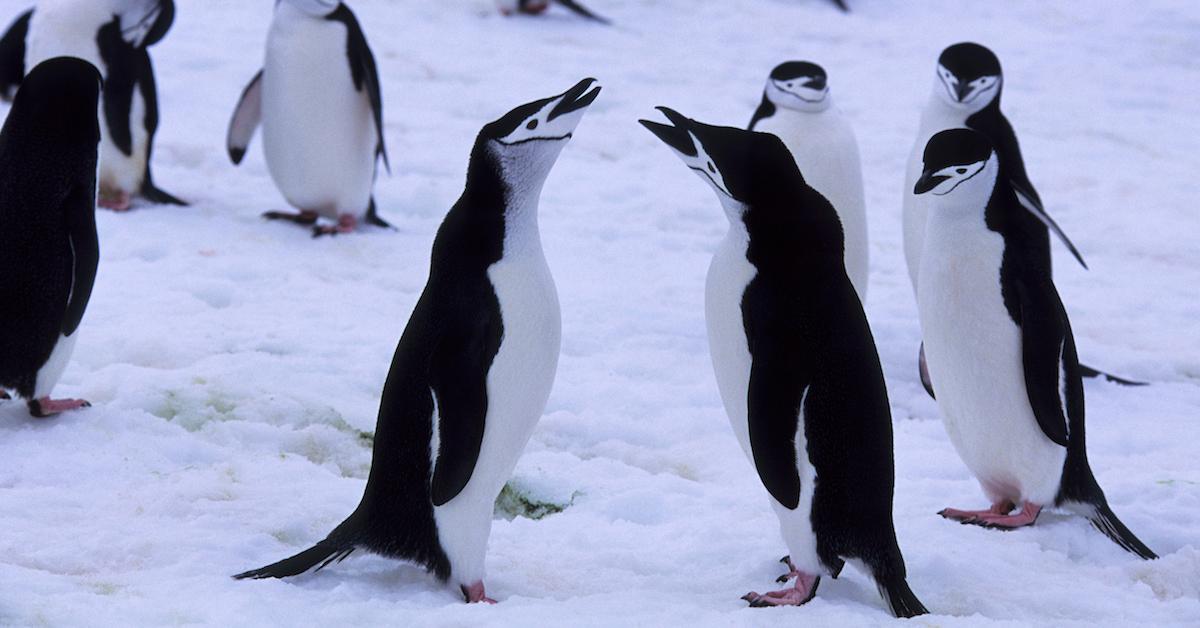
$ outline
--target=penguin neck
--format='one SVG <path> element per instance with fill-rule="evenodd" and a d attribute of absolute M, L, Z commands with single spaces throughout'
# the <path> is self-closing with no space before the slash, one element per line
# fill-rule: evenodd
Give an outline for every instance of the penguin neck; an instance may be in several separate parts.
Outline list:
<path fill-rule="evenodd" d="M 535 147 L 518 146 L 498 147 L 491 140 L 483 140 L 477 145 L 468 171 L 467 194 L 470 198 L 467 206 L 474 207 L 478 211 L 492 213 L 494 218 L 502 219 L 504 224 L 504 247 L 506 256 L 513 250 L 535 245 L 540 248 L 540 236 L 538 224 L 539 201 L 543 186 L 558 151 L 539 150 Z"/>
<path fill-rule="evenodd" d="M 922 128 L 934 132 L 948 128 L 969 127 L 973 128 L 969 120 L 1001 115 L 1000 108 L 1001 93 L 997 93 L 993 99 L 980 109 L 975 110 L 948 102 L 946 96 L 942 92 L 943 86 L 939 83 L 934 85 L 930 98 L 922 114 Z"/>

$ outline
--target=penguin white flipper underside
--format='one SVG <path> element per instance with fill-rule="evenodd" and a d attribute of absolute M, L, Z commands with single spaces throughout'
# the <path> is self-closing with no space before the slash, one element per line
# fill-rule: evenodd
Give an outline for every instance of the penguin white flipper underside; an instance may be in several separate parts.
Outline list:
<path fill-rule="evenodd" d="M 234 111 L 227 133 L 227 151 L 233 164 L 239 165 L 243 159 L 253 136 L 261 122 L 262 112 L 262 70 L 259 70 L 245 88 Z"/>

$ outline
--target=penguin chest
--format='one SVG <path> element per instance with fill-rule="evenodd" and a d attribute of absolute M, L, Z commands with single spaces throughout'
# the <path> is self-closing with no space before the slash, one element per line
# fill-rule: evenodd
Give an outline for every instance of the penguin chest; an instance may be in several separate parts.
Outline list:
<path fill-rule="evenodd" d="M 341 23 L 283 14 L 289 8 L 282 4 L 269 34 L 262 81 L 262 121 L 263 143 L 268 170 L 284 197 L 295 207 L 334 217 L 339 213 L 361 213 L 367 208 L 374 179 L 377 138 L 373 114 L 366 91 L 356 90 L 347 55 L 347 29 Z"/>
<path fill-rule="evenodd" d="M 748 242 L 743 232 L 736 225 L 719 246 L 709 268 L 706 284 L 706 321 L 711 359 L 720 394 L 734 433 L 747 457 L 753 460 L 749 437 L 747 401 L 752 359 L 748 344 L 743 316 L 742 303 L 746 288 L 758 272 L 746 257 Z"/>
<path fill-rule="evenodd" d="M 962 459 L 992 498 L 1052 503 L 1061 477 L 1066 450 L 1045 437 L 1033 413 L 1025 386 L 1021 330 L 1008 314 L 1001 292 L 1000 269 L 1004 246 L 1003 238 L 980 225 L 970 226 L 936 218 L 929 223 L 919 278 L 918 300 L 927 361 L 948 436 Z"/>

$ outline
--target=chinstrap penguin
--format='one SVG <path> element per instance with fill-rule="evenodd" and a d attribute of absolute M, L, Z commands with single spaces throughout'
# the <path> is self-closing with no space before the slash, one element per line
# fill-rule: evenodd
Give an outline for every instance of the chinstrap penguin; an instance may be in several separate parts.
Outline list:
<path fill-rule="evenodd" d="M 861 161 L 855 133 L 847 120 L 833 104 L 825 70 L 819 65 L 804 61 L 789 61 L 775 67 L 768 78 L 760 104 L 749 125 L 749 130 L 776 134 L 791 152 L 806 182 L 829 201 L 837 212 L 844 233 L 846 270 L 861 300 L 866 301 L 869 269 L 869 246 Z"/>
<path fill-rule="evenodd" d="M 379 159 L 390 169 L 384 139 L 381 88 L 375 59 L 358 20 L 347 5 L 336 0 L 278 0 L 268 35 L 263 69 L 247 85 L 234 112 L 227 134 L 227 149 L 233 164 L 240 164 L 253 135 L 261 121 L 265 161 L 275 185 L 298 213 L 267 211 L 264 218 L 289 220 L 302 225 L 313 225 L 313 237 L 355 231 L 360 219 L 379 227 L 391 226 L 377 215 L 373 191 Z M 330 226 L 316 224 L 321 215 L 336 221 Z"/>
<path fill-rule="evenodd" d="M 999 60 L 991 50 L 976 43 L 964 42 L 947 47 L 939 57 L 931 97 L 921 115 L 919 131 L 908 160 L 903 200 L 903 228 L 905 257 L 914 293 L 919 293 L 918 278 L 930 200 L 911 192 L 922 171 L 922 154 L 929 139 L 939 131 L 955 128 L 970 128 L 986 135 L 996 148 L 999 160 L 1000 177 L 1008 181 L 1021 201 L 1045 225 L 1030 238 L 1029 245 L 1039 248 L 1049 268 L 1051 255 L 1049 231 L 1053 231 L 1083 267 L 1087 266 L 1078 250 L 1044 209 L 1041 199 L 1028 176 L 1015 132 L 1000 108 L 1004 78 Z M 1082 373 L 1087 377 L 1103 376 L 1109 381 L 1126 385 L 1144 385 L 1082 365 Z M 934 397 L 934 388 L 928 377 L 922 353 L 919 360 L 922 382 L 929 394 Z"/>
<path fill-rule="evenodd" d="M 50 394 L 68 364 L 93 287 L 99 256 L 95 216 L 99 131 L 98 110 L 101 88 L 101 74 L 92 64 L 78 58 L 64 57 L 43 61 L 30 72 L 18 90 L 0 136 L 0 270 L 4 293 L 0 301 L 0 392 L 7 388 L 26 400 L 31 415 L 41 417 L 90 405 L 79 399 L 50 399 Z"/>
<path fill-rule="evenodd" d="M 1055 505 L 1080 514 L 1121 547 L 1147 560 L 1157 556 L 1121 523 L 1109 507 L 1088 463 L 1085 447 L 1084 390 L 1070 322 L 1055 287 L 1043 244 L 1044 224 L 1003 174 L 1002 161 L 988 137 L 970 129 L 953 129 L 934 134 L 923 153 L 923 169 L 912 192 L 929 197 L 929 219 L 923 245 L 918 301 L 928 369 L 937 386 L 937 400 L 951 441 L 993 505 L 979 512 L 945 508 L 940 515 L 966 523 L 1005 529 L 1034 524 L 1042 508 Z"/>
<path fill-rule="evenodd" d="M 158 92 L 148 47 L 164 38 L 174 19 L 174 0 L 39 0 L 35 7 L 19 17 L 0 42 L 0 92 L 7 93 L 20 82 L 24 68 L 36 66 L 42 60 L 65 55 L 85 59 L 101 70 L 104 81 L 103 96 L 102 139 L 100 154 L 99 205 L 117 211 L 128 211 L 135 196 L 152 203 L 182 205 L 187 203 L 156 187 L 151 170 L 154 137 L 159 125 Z"/>
<path fill-rule="evenodd" d="M 574 0 L 497 0 L 496 4 L 503 15 L 523 14 L 532 15 L 538 15 L 544 13 L 548 8 L 552 1 L 562 6 L 570 11 L 587 19 L 605 24 L 611 23 L 608 19 L 596 14 Z"/>
<path fill-rule="evenodd" d="M 706 291 L 706 320 L 712 360 L 722 398 L 738 441 L 755 467 L 780 522 L 781 533 L 790 552 L 787 579 L 796 579 L 793 586 L 779 591 L 743 596 L 753 606 L 800 605 L 813 598 L 822 575 L 838 576 L 846 560 L 856 560 L 874 580 L 891 612 L 902 618 L 928 612 L 907 585 L 904 561 L 894 532 L 892 510 L 894 481 L 892 427 L 886 390 L 876 349 L 862 306 L 844 269 L 841 225 L 830 203 L 806 183 L 786 146 L 776 135 L 705 125 L 660 106 L 670 125 L 644 120 L 642 124 L 676 152 L 683 161 L 715 190 L 731 226 L 709 267 Z"/>
<path fill-rule="evenodd" d="M 484 589 L 484 561 L 495 501 L 543 411 L 555 376 L 560 346 L 561 322 L 556 289 L 542 250 L 537 221 L 540 190 L 558 156 L 600 90 L 593 79 L 584 79 L 563 94 L 525 104 L 483 127 L 472 150 L 464 192 L 443 221 L 433 246 L 429 280 L 400 339 L 383 392 L 375 435 L 373 461 L 362 501 L 354 513 L 317 545 L 283 561 L 235 576 L 239 578 L 287 577 L 340 560 L 358 548 L 419 564 L 458 587 L 468 602 L 491 602 Z"/>

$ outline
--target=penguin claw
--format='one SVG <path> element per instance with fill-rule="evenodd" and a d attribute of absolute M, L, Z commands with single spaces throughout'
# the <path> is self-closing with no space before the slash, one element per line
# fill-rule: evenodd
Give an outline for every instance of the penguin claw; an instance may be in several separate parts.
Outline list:
<path fill-rule="evenodd" d="M 27 404 L 30 414 L 36 418 L 46 418 L 67 411 L 91 407 L 91 403 L 85 400 L 77 399 L 51 399 L 47 397 L 29 400 Z"/>

